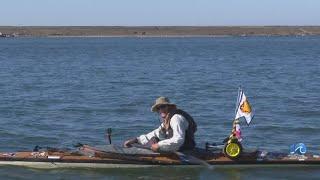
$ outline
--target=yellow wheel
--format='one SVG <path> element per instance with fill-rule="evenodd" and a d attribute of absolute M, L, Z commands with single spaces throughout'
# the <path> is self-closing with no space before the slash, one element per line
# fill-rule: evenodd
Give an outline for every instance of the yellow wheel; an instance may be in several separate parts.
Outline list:
<path fill-rule="evenodd" d="M 232 159 L 235 159 L 239 157 L 242 151 L 242 147 L 240 143 L 236 142 L 230 142 L 232 143 L 227 143 L 225 146 L 224 151 L 226 156 Z"/>

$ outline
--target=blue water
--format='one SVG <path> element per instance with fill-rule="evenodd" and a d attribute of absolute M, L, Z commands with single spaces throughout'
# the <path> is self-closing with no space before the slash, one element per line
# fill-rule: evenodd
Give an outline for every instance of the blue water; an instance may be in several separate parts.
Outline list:
<path fill-rule="evenodd" d="M 113 142 L 120 145 L 125 139 L 136 136 L 156 128 L 159 124 L 157 115 L 150 112 L 151 105 L 158 96 L 167 96 L 182 109 L 188 111 L 198 121 L 197 144 L 201 147 L 206 141 L 215 142 L 221 141 L 229 134 L 234 116 L 235 103 L 239 84 L 243 87 L 255 111 L 255 118 L 248 128 L 243 121 L 244 147 L 287 152 L 291 144 L 302 142 L 306 144 L 309 152 L 319 154 L 320 118 L 320 36 L 293 37 L 232 37 L 210 38 L 24 38 L 0 39 L 0 151 L 30 150 L 36 145 L 44 146 L 69 147 L 78 142 L 100 145 L 105 143 L 104 134 L 106 128 L 113 127 Z M 272 168 L 240 169 L 235 168 L 207 170 L 199 169 L 176 169 L 162 168 L 158 169 L 90 170 L 34 170 L 12 167 L 1 167 L 0 174 L 8 178 L 27 178 L 32 179 L 36 177 L 59 179 L 76 179 L 80 176 L 85 179 L 119 179 L 133 177 L 141 179 L 163 178 L 170 174 L 171 179 L 205 179 L 209 177 L 235 179 L 260 178 L 297 178 L 301 177 L 318 178 L 320 174 L 319 168 L 287 169 Z"/>

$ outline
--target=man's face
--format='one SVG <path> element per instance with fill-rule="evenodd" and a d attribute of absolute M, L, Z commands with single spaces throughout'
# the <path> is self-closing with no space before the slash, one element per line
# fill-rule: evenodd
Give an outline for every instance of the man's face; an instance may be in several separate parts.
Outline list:
<path fill-rule="evenodd" d="M 163 118 L 163 119 L 167 116 L 168 112 L 168 105 L 162 105 L 158 107 L 158 112 L 161 118 Z"/>

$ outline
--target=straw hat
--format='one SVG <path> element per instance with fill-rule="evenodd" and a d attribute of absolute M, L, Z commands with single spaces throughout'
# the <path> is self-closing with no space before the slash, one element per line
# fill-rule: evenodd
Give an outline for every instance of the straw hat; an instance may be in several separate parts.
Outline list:
<path fill-rule="evenodd" d="M 171 101 L 166 97 L 160 97 L 156 99 L 155 104 L 151 107 L 151 111 L 154 112 L 156 112 L 159 106 L 163 105 L 167 105 L 176 106 L 175 104 L 169 102 Z"/>

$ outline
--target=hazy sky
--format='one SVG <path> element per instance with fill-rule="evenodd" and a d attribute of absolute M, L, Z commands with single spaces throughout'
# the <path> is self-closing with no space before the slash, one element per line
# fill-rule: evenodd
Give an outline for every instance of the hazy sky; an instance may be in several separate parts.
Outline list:
<path fill-rule="evenodd" d="M 203 26 L 210 25 L 320 25 L 320 0 L 0 0 L 0 25 L 84 25 L 119 25 L 123 26 L 156 25 L 199 25 Z"/>

